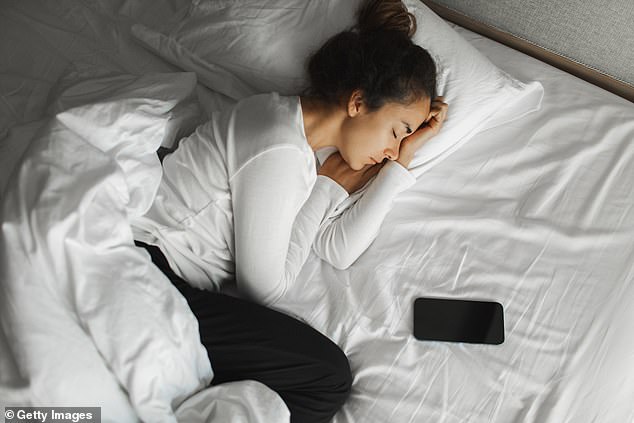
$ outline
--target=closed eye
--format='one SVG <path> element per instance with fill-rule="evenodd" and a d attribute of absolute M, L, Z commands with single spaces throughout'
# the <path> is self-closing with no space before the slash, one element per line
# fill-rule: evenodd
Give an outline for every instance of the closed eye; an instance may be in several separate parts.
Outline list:
<path fill-rule="evenodd" d="M 397 136 L 394 130 L 393 131 L 393 135 L 396 140 Z"/>

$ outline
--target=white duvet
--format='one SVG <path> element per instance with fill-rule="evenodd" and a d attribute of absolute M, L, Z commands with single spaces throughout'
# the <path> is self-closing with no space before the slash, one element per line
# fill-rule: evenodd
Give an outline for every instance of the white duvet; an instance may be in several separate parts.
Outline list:
<path fill-rule="evenodd" d="M 196 85 L 193 74 L 182 73 L 110 78 L 74 88 L 82 102 L 97 91 L 101 100 L 64 111 L 40 125 L 9 181 L 2 197 L 0 251 L 0 311 L 2 343 L 0 396 L 3 405 L 101 406 L 102 422 L 146 422 L 202 421 L 287 422 L 288 410 L 277 394 L 257 382 L 248 381 L 207 388 L 214 375 L 206 351 L 200 342 L 198 324 L 182 296 L 151 262 L 146 252 L 134 246 L 128 219 L 143 213 L 150 205 L 162 174 L 155 150 L 175 134 L 174 125 L 181 125 L 189 113 L 186 104 Z"/>

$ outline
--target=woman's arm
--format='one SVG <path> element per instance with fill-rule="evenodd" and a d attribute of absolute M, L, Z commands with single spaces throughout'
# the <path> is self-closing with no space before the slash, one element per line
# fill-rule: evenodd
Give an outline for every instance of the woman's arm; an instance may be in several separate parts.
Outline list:
<path fill-rule="evenodd" d="M 396 195 L 411 186 L 415 181 L 414 176 L 404 167 L 398 163 L 389 161 L 384 166 L 359 200 L 341 214 L 333 218 L 326 220 L 319 230 L 314 241 L 313 248 L 317 255 L 339 269 L 346 269 L 367 249 L 376 236 L 385 217 L 391 208 Z"/>
<path fill-rule="evenodd" d="M 316 234 L 326 217 L 330 215 L 336 206 L 349 195 L 337 182 L 325 176 L 318 176 L 312 191 L 306 170 L 308 166 L 306 154 L 295 146 L 286 146 L 262 153 L 241 168 L 230 180 L 234 218 L 236 279 L 239 289 L 257 301 L 265 303 L 275 302 L 296 278 L 306 260 Z"/>
<path fill-rule="evenodd" d="M 383 167 L 376 178 L 358 200 L 341 214 L 325 222 L 320 229 L 316 237 L 313 247 L 317 255 L 339 269 L 347 269 L 365 251 L 376 237 L 383 221 L 392 206 L 393 201 L 397 194 L 408 188 L 415 182 L 415 177 L 407 170 L 416 151 L 439 132 L 448 113 L 448 105 L 443 101 L 445 97 L 439 96 L 432 103 L 430 112 L 422 126 L 402 141 L 397 162 L 388 161 Z"/>

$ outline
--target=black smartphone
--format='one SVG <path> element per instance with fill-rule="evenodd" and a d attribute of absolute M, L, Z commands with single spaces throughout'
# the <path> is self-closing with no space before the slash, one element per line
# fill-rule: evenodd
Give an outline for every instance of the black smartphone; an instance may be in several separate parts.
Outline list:
<path fill-rule="evenodd" d="M 414 335 L 416 339 L 455 342 L 490 344 L 501 344 L 504 340 L 504 329 L 503 308 L 500 303 L 495 302 L 455 299 L 422 297 L 416 299 L 414 305 Z"/>

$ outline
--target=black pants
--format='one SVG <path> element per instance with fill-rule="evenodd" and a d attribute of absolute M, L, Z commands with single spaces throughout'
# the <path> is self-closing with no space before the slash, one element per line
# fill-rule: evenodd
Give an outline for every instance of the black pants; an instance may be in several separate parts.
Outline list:
<path fill-rule="evenodd" d="M 278 393 L 289 408 L 293 423 L 328 422 L 343 404 L 349 395 L 352 379 L 348 361 L 345 355 L 333 342 L 311 327 L 287 315 L 241 299 L 192 287 L 172 271 L 159 248 L 138 242 L 137 245 L 148 250 L 154 263 L 163 271 L 186 299 L 199 324 L 201 340 L 207 350 L 214 373 L 212 384 L 249 379 L 259 381 Z"/>

